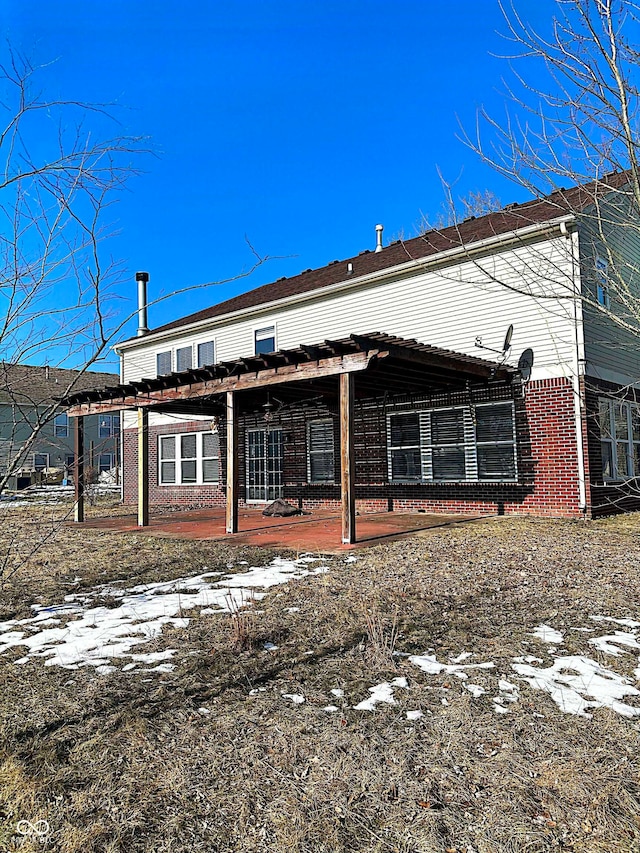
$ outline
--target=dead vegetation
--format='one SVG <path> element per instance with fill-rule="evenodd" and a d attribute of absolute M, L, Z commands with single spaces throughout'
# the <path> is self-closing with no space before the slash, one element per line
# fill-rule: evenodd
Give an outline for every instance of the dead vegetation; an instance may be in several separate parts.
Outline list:
<path fill-rule="evenodd" d="M 564 632 L 566 653 L 585 653 L 583 628 L 593 614 L 640 619 L 640 519 L 629 516 L 586 524 L 504 518 L 440 531 L 358 552 L 356 563 L 333 557 L 326 574 L 273 587 L 264 599 L 223 617 L 190 611 L 187 629 L 168 628 L 149 648 L 175 648 L 175 670 L 165 673 L 118 672 L 101 677 L 87 668 L 69 670 L 32 661 L 16 666 L 17 652 L 0 657 L 0 850 L 54 850 L 63 853 L 199 851 L 274 851 L 278 853 L 389 853 L 505 853 L 569 850 L 581 853 L 637 853 L 640 849 L 639 723 L 600 708 L 590 720 L 561 713 L 549 696 L 520 683 L 521 697 L 505 714 L 495 713 L 490 687 L 498 676 L 518 680 L 510 666 L 514 655 L 535 654 L 548 661 L 548 651 L 530 632 L 543 621 Z M 0 619 L 28 617 L 30 603 L 58 603 L 65 594 L 109 582 L 133 584 L 220 570 L 244 560 L 251 565 L 268 564 L 273 553 L 209 542 L 197 543 L 63 528 L 3 586 Z M 496 669 L 474 671 L 473 681 L 489 691 L 476 699 L 455 676 L 422 674 L 406 657 L 431 650 L 441 662 L 470 651 L 474 661 L 493 661 Z M 1 533 L 16 544 L 54 510 L 32 507 L 4 514 Z M 372 685 L 406 676 L 409 688 L 395 690 L 395 705 L 378 704 L 373 712 L 354 710 Z M 47 820 L 51 831 L 44 841 L 15 833 L 19 821 Z M 633 680 L 638 656 L 630 653 L 615 660 L 616 670 Z M 405 712 L 417 709 L 425 716 L 409 721 Z M 610 666 L 611 659 L 592 649 L 591 655 Z M 282 694 L 305 696 L 298 705 Z"/>

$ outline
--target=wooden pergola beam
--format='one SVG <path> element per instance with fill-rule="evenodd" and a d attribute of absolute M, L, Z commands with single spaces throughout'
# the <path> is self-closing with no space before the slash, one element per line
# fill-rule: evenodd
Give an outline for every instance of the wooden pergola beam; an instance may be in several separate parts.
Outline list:
<path fill-rule="evenodd" d="M 73 417 L 117 411 L 126 408 L 138 408 L 217 394 L 232 391 L 251 390 L 296 381 L 305 381 L 366 370 L 372 360 L 386 355 L 376 350 L 323 359 L 320 363 L 294 364 L 260 370 L 255 372 L 215 379 L 207 379 L 176 387 L 153 389 L 153 380 L 144 381 L 144 395 L 132 394 L 109 402 L 98 400 L 79 404 L 69 407 L 68 415 Z"/>
<path fill-rule="evenodd" d="M 85 483 L 84 460 L 84 421 L 83 417 L 76 417 L 74 420 L 74 462 L 73 466 L 74 478 L 74 521 L 83 523 L 85 515 Z"/>
<path fill-rule="evenodd" d="M 342 374 L 340 378 L 340 440 L 341 462 L 341 495 L 342 517 L 342 544 L 354 544 L 356 540 L 355 478 L 355 461 L 353 431 L 354 392 L 354 378 L 352 374 Z"/>

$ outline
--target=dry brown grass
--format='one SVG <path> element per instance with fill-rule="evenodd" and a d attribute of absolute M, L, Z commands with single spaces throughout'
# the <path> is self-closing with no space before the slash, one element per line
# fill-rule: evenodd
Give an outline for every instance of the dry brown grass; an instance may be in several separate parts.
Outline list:
<path fill-rule="evenodd" d="M 193 616 L 187 629 L 165 633 L 154 645 L 179 649 L 175 671 L 145 679 L 138 672 L 98 676 L 84 669 L 69 671 L 32 662 L 19 667 L 0 657 L 0 850 L 52 849 L 61 853 L 235 851 L 289 853 L 343 853 L 361 851 L 416 853 L 506 853 L 569 850 L 579 853 L 638 853 L 640 847 L 639 724 L 599 709 L 590 721 L 560 713 L 549 697 L 522 686 L 521 700 L 502 716 L 495 713 L 488 695 L 474 700 L 456 678 L 425 675 L 392 651 L 421 654 L 432 648 L 440 661 L 465 649 L 497 664 L 495 673 L 473 675 L 473 682 L 486 686 L 502 672 L 515 680 L 509 664 L 513 655 L 541 651 L 529 631 L 543 621 L 565 631 L 567 652 L 585 652 L 579 628 L 595 613 L 640 618 L 640 518 L 631 516 L 586 524 L 508 518 L 438 531 L 360 552 L 354 564 L 334 559 L 328 574 L 274 588 L 252 613 L 240 650 L 230 617 Z M 31 602 L 54 603 L 71 589 L 88 589 L 99 582 L 141 582 L 225 569 L 227 562 L 268 563 L 272 553 L 216 543 L 175 541 L 64 528 L 5 585 L 0 603 L 0 619 L 27 616 Z M 379 705 L 373 714 L 352 710 L 372 685 L 399 675 L 408 677 L 410 690 L 396 692 L 397 705 Z M 49 520 L 52 510 L 34 508 L 5 515 L 0 534 L 20 547 L 20 537 Z M 50 821 L 51 835 L 47 844 L 18 844 L 14 829 L 19 819 Z M 626 654 L 615 666 L 631 677 L 638 659 Z M 283 700 L 282 693 L 304 693 L 302 706 Z M 404 712 L 418 707 L 426 716 L 410 723 Z M 321 710 L 329 702 L 342 706 L 336 714 Z M 344 689 L 343 700 L 330 695 L 333 688 Z M 264 651 L 266 640 L 277 644 L 278 651 Z"/>

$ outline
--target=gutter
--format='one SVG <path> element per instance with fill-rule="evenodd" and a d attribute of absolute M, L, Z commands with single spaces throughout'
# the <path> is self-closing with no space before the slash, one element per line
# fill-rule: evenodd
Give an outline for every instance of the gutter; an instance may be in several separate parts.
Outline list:
<path fill-rule="evenodd" d="M 224 325 L 235 319 L 241 318 L 245 319 L 255 315 L 324 297 L 339 292 L 347 292 L 372 284 L 380 283 L 408 272 L 428 270 L 452 263 L 459 259 L 466 259 L 491 247 L 515 242 L 533 236 L 558 229 L 563 234 L 576 218 L 572 213 L 558 218 L 488 238 L 469 245 L 448 250 L 426 258 L 416 259 L 363 276 L 338 282 L 334 284 L 279 299 L 274 300 L 214 317 L 208 318 L 156 333 L 152 331 L 145 335 L 144 339 L 132 338 L 115 345 L 113 348 L 117 355 L 127 350 L 172 338 L 179 335 Z"/>

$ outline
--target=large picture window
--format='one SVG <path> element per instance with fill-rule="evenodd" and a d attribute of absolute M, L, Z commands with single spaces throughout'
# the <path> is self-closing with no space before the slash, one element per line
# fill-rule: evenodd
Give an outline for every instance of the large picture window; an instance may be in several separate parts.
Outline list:
<path fill-rule="evenodd" d="M 388 453 L 389 479 L 393 482 L 449 482 L 480 481 L 511 482 L 517 479 L 514 413 L 512 403 L 486 404 L 407 412 L 388 415 Z"/>
<path fill-rule="evenodd" d="M 310 483 L 334 483 L 334 427 L 332 419 L 310 421 L 308 425 L 308 478 Z"/>
<path fill-rule="evenodd" d="M 159 485 L 199 485 L 219 482 L 219 435 L 208 432 L 174 434 L 159 436 L 158 452 L 159 464 Z"/>
<path fill-rule="evenodd" d="M 640 406 L 631 403 L 610 399 L 600 398 L 598 414 L 602 459 L 602 473 L 604 481 L 618 481 L 640 476 Z"/>

